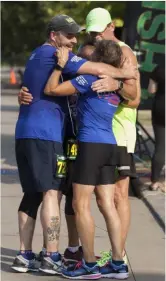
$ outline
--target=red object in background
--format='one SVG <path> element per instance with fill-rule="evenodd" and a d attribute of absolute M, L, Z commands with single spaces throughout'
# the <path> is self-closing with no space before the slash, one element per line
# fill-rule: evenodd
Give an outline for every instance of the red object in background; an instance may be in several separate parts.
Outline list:
<path fill-rule="evenodd" d="M 14 85 L 17 84 L 17 81 L 15 72 L 13 68 L 10 70 L 10 84 Z"/>

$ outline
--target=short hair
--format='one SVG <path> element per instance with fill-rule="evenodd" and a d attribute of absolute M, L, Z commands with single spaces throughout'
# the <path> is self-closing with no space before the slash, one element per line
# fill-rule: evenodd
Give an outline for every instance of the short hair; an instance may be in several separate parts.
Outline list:
<path fill-rule="evenodd" d="M 95 45 L 95 49 L 92 56 L 92 60 L 96 62 L 101 62 L 109 64 L 115 67 L 120 67 L 122 62 L 122 58 L 123 54 L 120 46 L 115 42 L 111 40 L 100 40 L 102 41 L 97 41 Z"/>
<path fill-rule="evenodd" d="M 81 46 L 81 48 L 79 50 L 77 55 L 88 60 L 91 60 L 91 56 L 94 50 L 95 50 L 95 46 L 94 46 L 90 44 L 88 44 Z"/>

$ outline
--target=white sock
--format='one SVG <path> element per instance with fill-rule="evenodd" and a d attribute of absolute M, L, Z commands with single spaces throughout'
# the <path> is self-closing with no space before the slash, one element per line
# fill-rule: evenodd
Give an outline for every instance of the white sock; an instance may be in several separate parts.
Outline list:
<path fill-rule="evenodd" d="M 42 247 L 42 251 L 45 255 L 47 251 L 46 248 Z"/>
<path fill-rule="evenodd" d="M 77 252 L 79 248 L 79 246 L 75 246 L 77 247 L 68 247 L 68 250 L 73 253 Z"/>

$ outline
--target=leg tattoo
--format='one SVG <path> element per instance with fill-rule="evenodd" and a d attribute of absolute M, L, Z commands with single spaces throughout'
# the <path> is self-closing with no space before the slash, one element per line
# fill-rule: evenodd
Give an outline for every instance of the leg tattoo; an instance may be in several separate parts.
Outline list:
<path fill-rule="evenodd" d="M 50 241 L 59 240 L 60 230 L 60 219 L 57 215 L 57 217 L 52 216 L 54 217 L 51 217 L 50 227 L 47 228 L 48 241 Z"/>

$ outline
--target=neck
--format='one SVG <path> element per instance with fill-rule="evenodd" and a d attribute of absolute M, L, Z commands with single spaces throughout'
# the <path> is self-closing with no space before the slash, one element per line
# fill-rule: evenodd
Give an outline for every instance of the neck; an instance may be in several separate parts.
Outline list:
<path fill-rule="evenodd" d="M 122 42 L 120 40 L 115 37 L 115 35 L 112 35 L 112 36 L 111 40 L 115 42 Z"/>
<path fill-rule="evenodd" d="M 43 45 L 51 45 L 49 46 L 57 47 L 55 42 L 52 41 L 48 39 Z"/>

